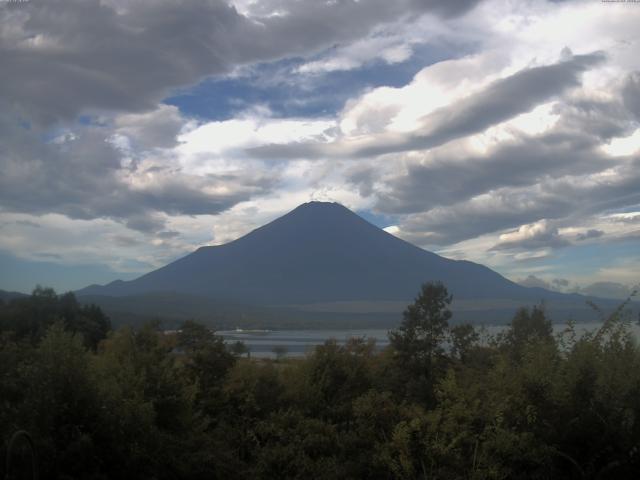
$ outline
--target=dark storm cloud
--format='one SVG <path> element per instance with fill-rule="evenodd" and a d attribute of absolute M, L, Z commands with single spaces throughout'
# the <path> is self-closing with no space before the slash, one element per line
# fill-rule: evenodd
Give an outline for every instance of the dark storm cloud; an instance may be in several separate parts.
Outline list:
<path fill-rule="evenodd" d="M 586 55 L 578 55 L 555 64 L 522 70 L 506 78 L 496 81 L 481 91 L 448 106 L 438 109 L 424 117 L 419 128 L 411 134 L 387 133 L 378 135 L 373 139 L 341 141 L 327 144 L 305 143 L 282 145 L 269 145 L 249 150 L 256 157 L 271 158 L 370 157 L 386 154 L 433 148 L 458 138 L 481 132 L 492 126 L 529 111 L 544 102 L 559 95 L 569 88 L 580 85 L 580 74 L 606 59 L 602 53 L 597 52 Z"/>
<path fill-rule="evenodd" d="M 46 123 L 61 119 L 70 119 L 87 110 L 139 111 L 150 110 L 174 88 L 192 85 L 206 76 L 228 72 L 237 65 L 317 52 L 338 42 L 349 41 L 367 33 L 377 25 L 430 11 L 447 16 L 457 15 L 474 6 L 476 1 L 449 2 L 445 1 L 348 1 L 328 3 L 311 0 L 299 2 L 280 2 L 268 5 L 263 17 L 249 18 L 242 15 L 233 7 L 220 0 L 114 2 L 91 0 L 32 0 L 4 6 L 0 11 L 0 95 L 31 121 Z M 283 14 L 270 15 L 275 9 Z"/>

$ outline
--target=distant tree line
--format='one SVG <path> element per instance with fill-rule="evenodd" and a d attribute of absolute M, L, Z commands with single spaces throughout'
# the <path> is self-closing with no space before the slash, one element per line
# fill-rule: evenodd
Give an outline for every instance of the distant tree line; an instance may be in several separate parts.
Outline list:
<path fill-rule="evenodd" d="M 206 326 L 193 321 L 185 322 L 178 334 L 165 334 L 155 322 L 135 330 L 125 326 L 114 331 L 99 307 L 80 305 L 71 293 L 58 296 L 51 289 L 37 288 L 30 297 L 0 304 L 0 457 L 4 461 L 10 436 L 17 430 L 28 431 L 35 444 L 42 479 L 428 479 L 637 478 L 640 471 L 640 351 L 622 307 L 591 332 L 580 336 L 570 322 L 562 334 L 555 336 L 543 307 L 521 308 L 502 334 L 482 337 L 471 325 L 449 325 L 451 297 L 441 283 L 427 283 L 406 310 L 400 327 L 389 334 L 391 344 L 380 353 L 371 339 L 355 338 L 342 345 L 331 339 L 302 359 L 256 360 L 245 357 L 246 350 L 237 345 L 228 346 Z M 27 478 L 29 465 L 17 458 L 13 472 L 0 472 L 0 478 Z"/>

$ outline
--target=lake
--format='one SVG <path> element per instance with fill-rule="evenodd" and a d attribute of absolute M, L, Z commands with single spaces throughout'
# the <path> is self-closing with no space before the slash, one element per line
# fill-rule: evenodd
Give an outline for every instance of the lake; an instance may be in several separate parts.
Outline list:
<path fill-rule="evenodd" d="M 312 351 L 315 346 L 323 344 L 327 339 L 335 339 L 339 344 L 343 344 L 351 337 L 364 337 L 368 339 L 375 339 L 377 347 L 381 349 L 388 345 L 388 329 L 312 330 L 239 330 L 219 331 L 215 333 L 224 337 L 227 344 L 242 340 L 249 349 L 252 357 L 261 358 L 275 358 L 274 347 L 285 347 L 287 357 L 300 357 Z M 484 325 L 478 327 L 482 338 L 497 334 L 504 330 L 506 326 Z M 576 323 L 576 332 L 581 333 L 599 328 L 600 323 Z M 554 333 L 559 334 L 566 329 L 566 324 L 554 324 Z M 640 326 L 633 322 L 631 329 L 637 338 L 640 338 Z"/>
<path fill-rule="evenodd" d="M 355 329 L 353 330 L 282 330 L 266 331 L 236 330 L 215 332 L 224 338 L 227 343 L 232 343 L 238 340 L 244 342 L 251 352 L 251 356 L 259 358 L 276 358 L 273 348 L 277 347 L 286 347 L 286 356 L 293 357 L 303 356 L 312 350 L 315 346 L 323 344 L 328 339 L 336 339 L 340 344 L 344 344 L 349 338 L 358 337 L 375 338 L 377 347 L 382 348 L 388 345 L 387 329 Z"/>

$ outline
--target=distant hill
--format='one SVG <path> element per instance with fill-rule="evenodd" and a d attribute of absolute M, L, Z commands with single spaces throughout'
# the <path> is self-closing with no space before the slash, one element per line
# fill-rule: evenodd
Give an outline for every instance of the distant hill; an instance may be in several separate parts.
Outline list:
<path fill-rule="evenodd" d="M 315 318 L 320 322 L 332 318 L 399 318 L 403 308 L 415 295 L 422 283 L 434 280 L 442 281 L 453 295 L 458 318 L 487 322 L 503 322 L 519 306 L 545 301 L 551 310 L 559 312 L 561 316 L 585 314 L 590 311 L 585 305 L 586 297 L 520 286 L 485 266 L 471 262 L 448 259 L 410 244 L 369 223 L 343 206 L 335 203 L 310 202 L 230 243 L 218 246 L 202 247 L 187 256 L 131 281 L 116 281 L 104 286 L 93 285 L 76 292 L 80 296 L 102 305 L 109 311 L 163 314 L 178 318 L 214 318 L 222 311 L 228 312 L 228 321 L 241 320 L 250 312 L 267 311 L 280 318 L 303 319 Z M 160 298 L 171 299 L 170 304 L 159 310 L 150 299 L 165 304 Z"/>
<path fill-rule="evenodd" d="M 8 291 L 0 290 L 0 300 L 7 302 L 14 299 L 28 297 L 28 295 L 23 293 L 11 291 Z"/>

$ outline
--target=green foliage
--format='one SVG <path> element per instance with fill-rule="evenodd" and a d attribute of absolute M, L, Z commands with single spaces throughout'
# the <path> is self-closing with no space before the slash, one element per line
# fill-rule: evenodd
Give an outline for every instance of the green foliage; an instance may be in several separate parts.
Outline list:
<path fill-rule="evenodd" d="M 251 362 L 243 361 L 237 363 L 230 372 L 224 387 L 224 392 L 229 400 L 229 405 L 236 415 L 248 417 L 252 419 L 261 418 L 278 410 L 281 405 L 284 388 L 279 373 L 271 363 L 257 364 Z"/>
<path fill-rule="evenodd" d="M 351 399 L 363 394 L 371 387 L 373 380 L 371 373 L 369 358 L 373 355 L 374 344 L 355 338 L 349 341 L 343 347 L 334 340 L 328 340 L 324 345 L 318 346 L 315 350 L 302 365 L 306 389 L 309 393 L 309 401 L 306 406 L 320 417 L 342 420 L 351 416 Z"/>
<path fill-rule="evenodd" d="M 216 335 L 207 327 L 194 321 L 185 321 L 182 326 L 177 341 L 177 347 L 185 352 L 183 360 L 186 373 L 191 382 L 197 386 L 197 402 L 205 412 L 212 413 L 220 407 L 221 395 L 224 380 L 228 372 L 233 366 L 236 360 L 235 356 L 227 349 L 221 337 Z"/>
<path fill-rule="evenodd" d="M 100 341 L 105 338 L 111 327 L 109 320 L 99 307 L 92 305 L 80 305 L 73 293 L 69 292 L 65 294 L 58 296 L 53 289 L 37 286 L 30 297 L 14 299 L 8 303 L 0 305 L 0 330 L 10 334 L 18 340 L 25 340 L 35 344 L 43 337 L 49 327 L 60 321 L 64 329 L 81 335 L 86 346 L 95 349 Z"/>
<path fill-rule="evenodd" d="M 286 355 L 288 350 L 286 346 L 280 345 L 276 345 L 272 350 L 278 360 L 282 360 Z"/>
<path fill-rule="evenodd" d="M 250 351 L 244 342 L 240 341 L 236 341 L 231 345 L 230 350 L 235 356 L 238 356 L 249 355 Z"/>
<path fill-rule="evenodd" d="M 302 359 L 257 360 L 243 357 L 239 347 L 228 348 L 220 337 L 200 323 L 186 322 L 177 334 L 161 332 L 156 323 L 106 332 L 102 313 L 79 305 L 72 294 L 58 296 L 49 289 L 37 289 L 32 297 L 0 306 L 0 435 L 5 442 L 15 430 L 26 429 L 35 439 L 44 478 L 110 479 L 127 478 L 158 479 L 323 479 L 459 479 L 636 478 L 640 467 L 640 352 L 623 309 L 616 310 L 595 331 L 579 335 L 572 323 L 556 338 L 542 307 L 519 310 L 504 333 L 484 343 L 471 325 L 449 326 L 451 298 L 442 284 L 425 284 L 415 302 L 407 308 L 401 328 L 390 334 L 391 345 L 379 353 L 372 341 L 356 337 L 343 344 L 331 339 Z"/>
<path fill-rule="evenodd" d="M 452 315 L 448 307 L 453 300 L 442 283 L 425 283 L 421 288 L 421 292 L 412 304 L 407 307 L 403 314 L 404 319 L 399 329 L 391 332 L 389 336 L 391 344 L 405 362 L 423 364 L 428 368 L 433 361 L 435 356 L 443 353 L 442 343 L 445 339 L 448 328 L 448 322 Z"/>
<path fill-rule="evenodd" d="M 420 293 L 412 304 L 407 307 L 403 314 L 403 320 L 399 329 L 389 333 L 389 340 L 394 353 L 395 368 L 391 374 L 401 383 L 393 389 L 403 388 L 409 397 L 430 402 L 434 400 L 434 386 L 442 372 L 443 366 L 444 348 L 443 344 L 447 337 L 449 326 L 448 322 L 452 315 L 449 306 L 452 300 L 445 286 L 439 282 L 422 284 Z"/>
<path fill-rule="evenodd" d="M 507 331 L 503 335 L 503 342 L 505 346 L 512 354 L 516 358 L 521 356 L 525 348 L 533 343 L 548 343 L 553 342 L 553 329 L 551 321 L 546 316 L 543 306 L 534 306 L 532 310 L 523 307 L 518 310 L 512 320 Z"/>
<path fill-rule="evenodd" d="M 461 324 L 455 326 L 450 329 L 450 336 L 449 338 L 451 346 L 451 355 L 462 361 L 467 360 L 472 348 L 479 342 L 479 335 L 471 324 Z"/>
<path fill-rule="evenodd" d="M 78 469 L 82 470 L 93 461 L 95 450 L 84 426 L 93 422 L 94 414 L 93 408 L 95 396 L 89 376 L 89 354 L 84 348 L 82 339 L 79 335 L 67 332 L 61 323 L 55 323 L 48 330 L 33 355 L 21 368 L 25 379 L 24 398 L 17 412 L 17 418 L 24 419 L 20 427 L 33 433 L 38 450 L 42 452 L 45 470 L 72 471 Z"/>

